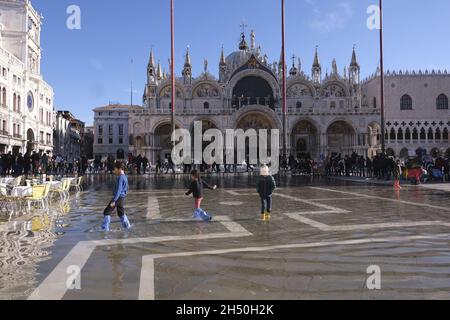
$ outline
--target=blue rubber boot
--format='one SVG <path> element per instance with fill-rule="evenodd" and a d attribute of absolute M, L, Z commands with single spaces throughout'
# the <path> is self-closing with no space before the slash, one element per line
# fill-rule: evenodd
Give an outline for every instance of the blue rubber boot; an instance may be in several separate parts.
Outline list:
<path fill-rule="evenodd" d="M 108 232 L 110 231 L 111 217 L 109 216 L 104 216 L 104 217 L 101 227 L 102 230 Z"/>
<path fill-rule="evenodd" d="M 131 227 L 132 227 L 130 222 L 127 216 L 128 215 L 125 215 L 121 217 L 120 216 L 120 220 L 122 224 L 122 227 L 127 230 L 131 229 Z"/>
<path fill-rule="evenodd" d="M 203 221 L 207 222 L 212 220 L 212 218 L 208 213 L 201 209 L 199 209 L 200 211 L 200 217 Z"/>
<path fill-rule="evenodd" d="M 201 209 L 195 209 L 193 215 L 193 219 L 200 220 L 198 219 L 202 219 L 201 213 Z"/>

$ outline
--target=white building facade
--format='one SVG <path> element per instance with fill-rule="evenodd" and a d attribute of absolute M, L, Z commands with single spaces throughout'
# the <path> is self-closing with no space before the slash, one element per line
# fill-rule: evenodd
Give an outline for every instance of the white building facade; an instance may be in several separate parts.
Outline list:
<path fill-rule="evenodd" d="M 446 71 L 417 71 L 407 71 L 387 72 L 385 79 L 386 130 L 385 134 L 387 154 L 403 158 L 414 155 L 420 150 L 435 157 L 439 155 L 450 156 L 450 143 L 449 139 L 450 121 L 449 99 L 450 95 L 450 74 Z M 372 105 L 380 103 L 380 76 L 376 74 L 363 82 L 363 104 Z"/>
<path fill-rule="evenodd" d="M 53 151 L 55 155 L 59 155 L 65 158 L 69 163 L 73 163 L 77 160 L 81 158 L 81 146 L 82 142 L 81 135 L 80 131 L 75 128 L 72 124 L 72 121 L 76 119 L 74 117 L 70 112 L 66 111 L 57 111 L 56 118 L 54 134 L 54 149 Z"/>
<path fill-rule="evenodd" d="M 53 104 L 55 99 L 52 87 L 45 82 L 40 72 L 41 52 L 40 38 L 42 22 L 42 17 L 34 9 L 29 0 L 0 0 L 0 145 L 0 154 L 11 151 L 15 153 L 31 151 L 38 151 L 51 153 L 53 149 L 53 132 L 55 117 Z"/>
<path fill-rule="evenodd" d="M 136 108 L 140 108 L 140 107 L 116 104 L 110 104 L 110 105 L 94 109 L 94 125 L 93 129 L 94 133 L 94 157 L 101 157 L 99 158 L 111 157 L 115 159 L 127 159 L 129 151 L 129 121 L 130 113 Z"/>

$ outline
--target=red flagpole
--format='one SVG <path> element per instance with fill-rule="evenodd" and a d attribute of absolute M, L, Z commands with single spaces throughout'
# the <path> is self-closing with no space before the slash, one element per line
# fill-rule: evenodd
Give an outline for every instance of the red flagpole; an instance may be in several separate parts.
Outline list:
<path fill-rule="evenodd" d="M 287 110 L 286 91 L 287 93 L 286 84 L 287 80 L 286 71 L 286 64 L 285 57 L 286 59 L 285 50 L 285 1 L 281 0 L 281 4 L 282 6 L 281 10 L 282 16 L 282 69 L 283 67 L 282 74 L 282 87 L 283 85 L 282 92 L 282 101 L 283 123 L 283 156 L 287 162 Z"/>
<path fill-rule="evenodd" d="M 382 0 L 379 0 L 380 20 L 380 85 L 381 87 L 380 92 L 381 98 L 380 96 L 381 102 L 381 141 L 382 153 L 384 154 L 386 150 L 385 131 L 385 107 L 384 84 L 384 64 L 383 41 L 383 15 Z"/>
<path fill-rule="evenodd" d="M 171 26 L 171 63 L 170 67 L 171 71 L 171 81 L 172 85 L 171 87 L 172 91 L 171 96 L 171 114 L 172 134 L 175 130 L 175 105 L 176 91 L 175 72 L 174 68 L 175 62 L 175 52 L 174 54 L 175 48 L 174 25 L 174 0 L 170 0 L 170 4 Z"/>

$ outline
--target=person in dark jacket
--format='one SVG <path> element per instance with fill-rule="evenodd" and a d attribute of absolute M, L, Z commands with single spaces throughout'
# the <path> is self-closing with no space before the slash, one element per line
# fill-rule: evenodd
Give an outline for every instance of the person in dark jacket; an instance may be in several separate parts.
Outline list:
<path fill-rule="evenodd" d="M 263 166 L 260 170 L 260 175 L 261 177 L 257 185 L 257 191 L 260 196 L 261 200 L 262 207 L 261 211 L 262 221 L 269 221 L 271 217 L 272 205 L 272 195 L 276 188 L 275 178 L 270 174 L 270 170 L 267 166 Z"/>
<path fill-rule="evenodd" d="M 217 185 L 211 186 L 201 178 L 199 173 L 196 169 L 191 172 L 191 182 L 190 187 L 186 194 L 188 196 L 192 194 L 195 201 L 195 210 L 202 210 L 201 208 L 201 204 L 204 199 L 204 188 L 206 188 L 212 190 L 217 190 Z"/>

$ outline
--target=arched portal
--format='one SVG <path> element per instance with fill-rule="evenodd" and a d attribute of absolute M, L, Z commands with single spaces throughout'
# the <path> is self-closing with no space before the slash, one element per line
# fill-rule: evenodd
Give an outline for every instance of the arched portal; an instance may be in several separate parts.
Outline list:
<path fill-rule="evenodd" d="M 172 146 L 171 135 L 172 137 L 172 127 L 170 123 L 164 123 L 155 128 L 154 135 L 154 142 L 153 146 L 156 151 L 156 161 L 158 158 L 163 161 L 171 158 Z M 176 125 L 176 129 L 180 129 L 178 125 Z"/>
<path fill-rule="evenodd" d="M 268 82 L 261 77 L 255 76 L 247 76 L 238 81 L 233 90 L 232 98 L 233 96 L 232 104 L 234 108 L 239 109 L 246 106 L 253 105 L 260 105 L 267 106 L 274 110 L 275 106 L 274 94 L 272 88 Z"/>
<path fill-rule="evenodd" d="M 330 125 L 327 131 L 328 145 L 329 151 L 331 154 L 336 153 L 334 154 L 350 155 L 354 150 L 355 143 L 354 142 L 355 134 L 356 134 L 355 130 L 351 125 L 344 121 L 336 121 Z"/>
<path fill-rule="evenodd" d="M 208 119 L 198 119 L 200 120 L 195 120 L 195 122 L 201 122 L 202 132 L 202 137 L 205 133 L 205 132 L 211 129 L 218 129 L 217 125 L 212 121 Z M 194 155 L 195 141 L 199 138 L 195 136 L 194 127 L 194 123 L 191 128 L 191 141 L 192 155 Z M 202 153 L 211 142 L 206 142 L 202 140 Z"/>
<path fill-rule="evenodd" d="M 242 115 L 238 120 L 236 125 L 236 129 L 241 129 L 245 132 L 248 130 L 255 129 L 258 139 L 257 153 L 258 163 L 260 163 L 259 150 L 260 152 L 259 138 L 260 130 L 267 130 L 267 149 L 270 157 L 271 143 L 271 130 L 276 129 L 277 127 L 276 123 L 271 117 L 264 113 L 256 111 L 252 111 Z M 251 153 L 249 147 L 249 143 L 246 143 L 246 147 L 245 153 L 247 162 Z M 237 148 L 237 141 L 235 141 L 235 145 Z"/>
<path fill-rule="evenodd" d="M 308 155 L 313 158 L 317 158 L 319 151 L 319 144 L 318 131 L 314 124 L 307 120 L 300 120 L 295 126 L 292 132 L 292 144 L 295 148 L 295 156 L 298 158 L 304 158 Z"/>

